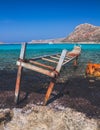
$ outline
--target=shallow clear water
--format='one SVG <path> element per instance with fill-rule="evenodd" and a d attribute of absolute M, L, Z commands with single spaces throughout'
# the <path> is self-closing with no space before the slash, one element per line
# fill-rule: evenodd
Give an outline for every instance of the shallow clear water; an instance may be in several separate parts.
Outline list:
<path fill-rule="evenodd" d="M 16 63 L 17 60 L 19 56 L 21 47 L 21 44 L 7 44 L 3 45 L 0 45 L 0 70 L 13 70 L 17 68 Z M 65 49 L 69 50 L 73 49 L 73 48 L 75 44 L 49 44 L 51 45 L 47 44 L 29 44 L 27 45 L 26 58 L 38 57 L 37 56 L 55 53 L 61 52 L 63 50 L 61 49 Z M 82 52 L 79 58 L 79 64 L 78 71 L 76 72 L 80 72 L 83 73 L 85 69 L 87 63 L 89 62 L 100 63 L 100 44 L 83 44 L 81 45 L 82 49 Z M 70 69 L 70 65 L 68 65 L 68 70 L 72 71 L 72 69 Z"/>

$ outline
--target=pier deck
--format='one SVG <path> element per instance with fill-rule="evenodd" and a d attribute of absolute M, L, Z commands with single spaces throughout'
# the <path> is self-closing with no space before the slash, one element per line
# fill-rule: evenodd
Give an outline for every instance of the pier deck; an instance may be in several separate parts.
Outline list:
<path fill-rule="evenodd" d="M 22 74 L 23 68 L 25 68 L 48 76 L 51 77 L 51 81 L 48 87 L 45 97 L 44 101 L 44 105 L 46 105 L 48 101 L 54 87 L 56 80 L 59 75 L 60 71 L 63 65 L 67 64 L 73 60 L 74 60 L 74 66 L 77 66 L 77 61 L 79 54 L 80 56 L 81 51 L 81 47 L 79 46 L 75 46 L 72 51 L 68 52 L 65 48 L 60 55 L 60 53 L 56 54 L 48 55 L 46 55 L 34 58 L 28 59 L 25 58 L 26 47 L 27 43 L 23 43 L 22 46 L 20 54 L 20 56 L 17 62 L 18 68 L 16 83 L 15 90 L 15 103 L 17 104 L 19 101 L 20 91 L 20 87 Z M 52 66 L 50 65 L 45 64 L 44 61 L 49 62 L 56 65 L 56 68 L 53 64 Z M 38 61 L 41 60 L 42 60 L 42 63 Z"/>

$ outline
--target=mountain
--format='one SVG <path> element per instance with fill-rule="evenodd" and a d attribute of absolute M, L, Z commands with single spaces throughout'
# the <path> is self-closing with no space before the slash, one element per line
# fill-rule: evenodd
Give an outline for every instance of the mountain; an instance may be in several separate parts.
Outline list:
<path fill-rule="evenodd" d="M 99 26 L 95 26 L 87 23 L 83 24 L 81 24 L 76 27 L 72 33 L 63 40 L 61 41 L 66 42 L 100 42 L 100 27 Z"/>
<path fill-rule="evenodd" d="M 70 35 L 64 38 L 51 39 L 39 40 L 33 40 L 29 43 L 52 43 L 50 42 L 55 43 L 70 42 L 98 42 L 96 43 L 100 42 L 100 26 L 95 26 L 91 24 L 85 23 L 86 24 L 81 24 L 77 26 L 76 27 L 73 32 L 69 34 Z"/>

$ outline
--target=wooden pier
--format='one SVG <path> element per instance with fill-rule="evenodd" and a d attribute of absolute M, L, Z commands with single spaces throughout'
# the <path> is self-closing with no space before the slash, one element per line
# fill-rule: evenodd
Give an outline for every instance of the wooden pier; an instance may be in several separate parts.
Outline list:
<path fill-rule="evenodd" d="M 44 105 L 46 105 L 48 101 L 54 87 L 55 83 L 56 80 L 59 75 L 60 71 L 62 67 L 63 66 L 73 60 L 74 60 L 74 66 L 78 65 L 77 64 L 77 60 L 79 55 L 80 55 L 81 51 L 81 47 L 77 46 L 75 46 L 73 50 L 69 52 L 65 49 L 63 50 L 61 54 L 46 55 L 34 58 L 28 59 L 25 58 L 25 55 L 27 43 L 23 43 L 21 49 L 20 56 L 17 62 L 18 68 L 16 83 L 15 90 L 15 103 L 17 104 L 19 101 L 20 92 L 20 88 L 22 72 L 23 68 L 29 69 L 37 72 L 48 76 L 51 77 L 51 81 L 48 87 L 45 97 L 44 101 Z M 46 61 L 51 63 L 56 64 L 56 67 L 44 64 L 39 62 L 38 60 Z"/>

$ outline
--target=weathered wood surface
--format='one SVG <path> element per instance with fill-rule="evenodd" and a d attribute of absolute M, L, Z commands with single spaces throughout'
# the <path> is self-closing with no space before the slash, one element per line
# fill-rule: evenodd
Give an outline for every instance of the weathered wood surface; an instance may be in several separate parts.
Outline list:
<path fill-rule="evenodd" d="M 63 62 L 63 66 L 64 65 L 68 63 L 74 59 L 75 59 L 76 56 L 69 58 Z"/>
<path fill-rule="evenodd" d="M 44 58 L 41 59 L 43 60 L 54 63 L 59 63 L 55 60 Z"/>
<path fill-rule="evenodd" d="M 14 100 L 16 104 L 17 104 L 19 100 L 20 88 L 22 75 L 22 68 L 23 70 L 22 66 L 19 66 L 18 69 L 16 82 L 15 93 L 15 100 Z"/>
<path fill-rule="evenodd" d="M 41 73 L 50 77 L 54 77 L 55 75 L 53 71 L 50 71 L 36 66 L 32 65 L 28 63 L 17 61 L 17 65 L 20 66 L 24 67 L 24 68 L 28 69 Z"/>
<path fill-rule="evenodd" d="M 50 56 L 51 58 L 59 60 L 60 59 L 56 56 Z"/>
<path fill-rule="evenodd" d="M 61 53 L 55 53 L 57 54 L 45 55 L 33 58 L 29 59 L 32 60 L 38 60 L 43 58 L 47 58 L 51 56 L 55 56 Z"/>
<path fill-rule="evenodd" d="M 54 87 L 55 83 L 57 77 L 54 77 L 51 81 L 49 85 L 48 89 L 45 96 L 44 105 L 46 105 L 49 98 Z M 67 51 L 68 50 L 63 50 L 58 63 L 56 68 L 55 71 L 59 74 L 60 71 L 63 64 L 63 62 L 65 58 Z"/>
<path fill-rule="evenodd" d="M 52 70 L 56 69 L 54 67 L 43 64 L 42 63 L 31 60 L 29 60 L 29 63 L 31 63 L 42 67 L 47 68 L 51 70 Z"/>
<path fill-rule="evenodd" d="M 21 80 L 22 76 L 22 72 L 23 68 L 21 64 L 18 66 L 17 78 L 16 79 L 15 93 L 15 103 L 17 104 L 19 100 L 20 88 Z M 19 59 L 20 61 L 24 61 L 25 56 L 26 46 L 28 44 L 24 43 L 23 42 L 22 46 Z"/>
<path fill-rule="evenodd" d="M 18 58 L 22 59 L 26 58 L 25 57 L 26 45 L 28 44 L 24 43 L 23 43 L 21 48 L 20 57 Z"/>
<path fill-rule="evenodd" d="M 49 99 L 53 89 L 55 84 L 56 78 L 54 82 L 54 79 L 52 79 L 48 87 L 45 97 L 43 105 L 46 105 Z"/>
<path fill-rule="evenodd" d="M 61 68 L 63 64 L 63 62 L 65 58 L 67 51 L 68 50 L 63 50 L 60 58 L 57 66 L 56 69 L 57 72 L 60 72 Z"/>
<path fill-rule="evenodd" d="M 21 81 L 21 77 L 22 69 L 24 68 L 32 70 L 37 72 L 48 76 L 52 78 L 51 82 L 50 83 L 45 96 L 44 105 L 46 105 L 48 100 L 49 99 L 54 86 L 57 78 L 63 65 L 67 64 L 68 63 L 73 60 L 75 60 L 74 62 L 76 66 L 78 56 L 79 56 L 81 52 L 81 48 L 77 46 L 73 48 L 75 49 L 71 50 L 73 51 L 67 52 L 67 50 L 63 50 L 60 56 L 59 52 L 58 54 L 46 55 L 34 58 L 29 59 L 25 59 L 26 43 L 23 44 L 22 45 L 22 46 L 19 59 L 17 62 L 18 67 L 18 71 L 17 75 L 15 91 L 15 101 L 17 104 L 19 97 L 20 87 Z M 35 60 L 40 60 L 44 61 L 44 60 L 52 63 L 56 63 L 57 64 L 56 68 L 52 66 L 41 63 Z"/>
<path fill-rule="evenodd" d="M 79 46 L 75 46 L 73 50 L 67 53 L 67 54 L 68 57 L 73 56 L 71 57 L 76 56 L 80 55 L 81 51 L 81 47 Z"/>

